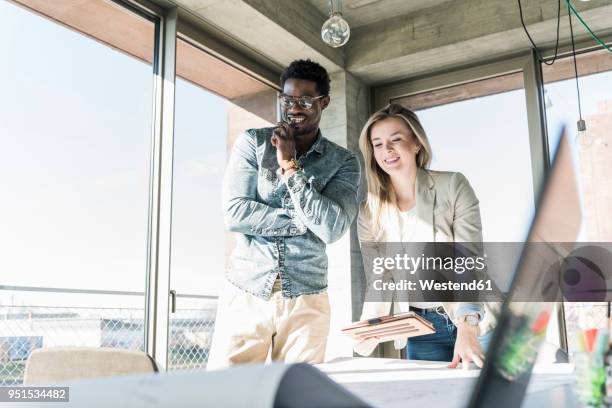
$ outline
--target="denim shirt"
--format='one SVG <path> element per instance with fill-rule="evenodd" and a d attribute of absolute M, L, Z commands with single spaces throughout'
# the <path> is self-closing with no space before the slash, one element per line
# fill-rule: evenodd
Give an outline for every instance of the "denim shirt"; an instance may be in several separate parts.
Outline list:
<path fill-rule="evenodd" d="M 359 162 L 355 154 L 324 138 L 320 131 L 315 142 L 307 152 L 297 159 L 303 169 L 284 179 L 280 174 L 275 149 L 271 143 L 273 128 L 249 129 L 236 139 L 223 181 L 223 206 L 224 220 L 229 230 L 235 232 L 236 242 L 227 273 L 227 279 L 241 289 L 263 299 L 270 299 L 275 279 L 280 276 L 283 296 L 289 298 L 320 292 L 327 288 L 327 265 L 326 244 L 335 242 L 348 230 L 358 211 L 357 193 L 360 176 Z"/>

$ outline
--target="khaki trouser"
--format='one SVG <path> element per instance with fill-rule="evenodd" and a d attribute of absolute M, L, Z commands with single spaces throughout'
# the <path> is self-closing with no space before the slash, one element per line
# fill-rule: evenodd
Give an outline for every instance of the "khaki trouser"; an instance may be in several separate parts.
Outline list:
<path fill-rule="evenodd" d="M 330 309 L 327 292 L 299 296 L 296 298 L 283 298 L 280 288 L 280 282 L 277 278 L 270 300 L 264 300 L 243 291 L 227 281 L 219 298 L 214 333 L 207 368 L 212 369 L 225 368 L 234 364 L 265 362 L 270 354 L 272 361 L 319 363 L 323 362 L 325 353 L 330 319 Z"/>

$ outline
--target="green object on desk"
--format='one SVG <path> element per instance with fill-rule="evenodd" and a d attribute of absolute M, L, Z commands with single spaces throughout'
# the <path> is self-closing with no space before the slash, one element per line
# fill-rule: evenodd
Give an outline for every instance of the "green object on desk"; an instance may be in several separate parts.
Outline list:
<path fill-rule="evenodd" d="M 529 370 L 536 360 L 538 351 L 545 337 L 546 324 L 540 323 L 546 318 L 546 323 L 548 315 L 540 316 L 533 321 L 527 316 L 518 316 L 514 315 L 511 320 L 512 334 L 507 337 L 502 344 L 501 351 L 501 356 L 497 364 L 498 372 L 505 378 L 510 381 L 514 381 Z"/>
<path fill-rule="evenodd" d="M 574 363 L 575 391 L 581 406 L 590 407 L 598 407 L 602 406 L 604 398 L 606 376 L 603 361 L 603 357 L 600 353 L 576 352 L 572 359 Z"/>

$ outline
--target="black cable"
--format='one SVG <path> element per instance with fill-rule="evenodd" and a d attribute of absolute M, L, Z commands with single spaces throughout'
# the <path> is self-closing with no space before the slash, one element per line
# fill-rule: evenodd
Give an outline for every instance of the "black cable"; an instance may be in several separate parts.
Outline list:
<path fill-rule="evenodd" d="M 545 61 L 543 62 L 547 65 L 553 65 L 556 59 L 557 59 L 559 46 L 560 30 L 560 16 L 561 4 L 561 0 L 558 0 L 557 24 L 556 35 L 556 39 L 555 52 L 554 56 L 550 62 L 551 63 L 549 63 Z"/>
<path fill-rule="evenodd" d="M 577 93 L 577 97 L 579 113 L 579 118 L 582 122 L 581 102 L 579 85 L 577 68 L 577 64 L 575 46 L 573 29 L 572 22 L 571 13 L 568 13 L 569 22 L 571 38 L 572 50 L 573 58 L 575 73 L 575 77 Z"/>
<path fill-rule="evenodd" d="M 551 61 L 545 61 L 540 53 L 538 48 L 528 31 L 524 21 L 521 0 L 517 0 L 518 2 L 520 18 L 523 28 L 534 49 L 537 56 L 539 62 L 543 63 L 547 65 L 553 65 L 557 58 L 558 54 L 560 31 L 560 18 L 561 0 L 558 1 L 557 23 L 555 53 Z"/>

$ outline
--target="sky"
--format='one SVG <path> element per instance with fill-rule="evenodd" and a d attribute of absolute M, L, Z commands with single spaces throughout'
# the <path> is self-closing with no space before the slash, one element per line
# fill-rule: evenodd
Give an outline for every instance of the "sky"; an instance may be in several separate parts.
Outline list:
<path fill-rule="evenodd" d="M 480 201 L 484 240 L 491 242 L 521 242 L 525 236 L 525 221 L 530 217 L 534 205 L 527 125 L 527 116 L 524 101 L 524 90 L 517 90 L 502 94 L 483 97 L 444 105 L 417 112 L 429 136 L 433 152 L 432 169 L 459 171 L 466 176 Z M 493 173 L 482 169 L 494 169 Z"/>
<path fill-rule="evenodd" d="M 151 66 L 13 5 L 0 0 L 0 90 L 0 252 L 0 285 L 10 285 L 131 291 L 144 291 L 145 282 L 148 195 L 153 79 Z M 432 168 L 464 172 L 480 200 L 485 241 L 522 241 L 534 209 L 524 91 L 519 90 L 436 107 L 419 112 L 435 153 Z M 225 248 L 220 199 L 221 180 L 226 159 L 227 111 L 229 102 L 179 78 L 176 89 L 176 102 L 172 260 L 172 287 L 182 293 L 215 295 L 223 274 Z M 569 80 L 546 86 L 552 105 L 547 112 L 551 129 L 564 121 L 576 124 L 575 85 Z M 608 72 L 581 78 L 584 116 L 597 111 L 597 102 L 611 97 L 612 73 Z M 0 303 L 67 302 L 65 297 L 21 294 L 17 296 L 0 291 Z M 106 298 L 107 305 L 117 302 L 110 297 Z"/>
<path fill-rule="evenodd" d="M 5 58 L 0 66 L 0 181 L 5 199 L 0 200 L 0 285 L 10 285 L 131 291 L 143 292 L 145 284 L 147 221 L 153 78 L 151 66 L 6 2 L 0 0 L 0 51 Z M 224 230 L 221 218 L 220 194 L 221 180 L 226 159 L 227 101 L 179 78 L 176 88 L 176 102 L 172 258 L 173 286 L 185 294 L 214 294 L 224 263 Z M 36 293 L 34 301 L 43 302 L 46 297 Z"/>

